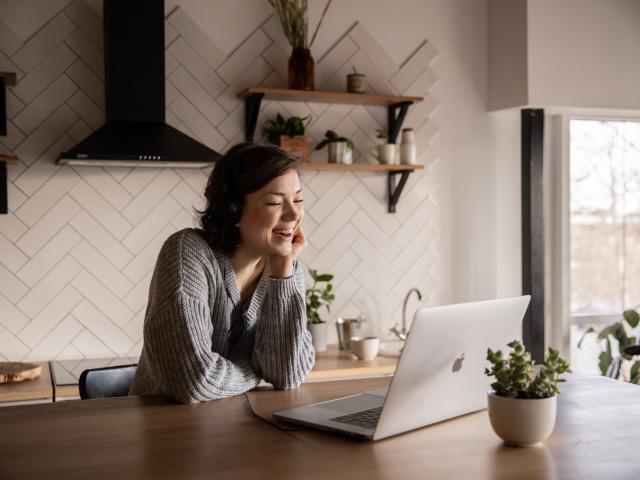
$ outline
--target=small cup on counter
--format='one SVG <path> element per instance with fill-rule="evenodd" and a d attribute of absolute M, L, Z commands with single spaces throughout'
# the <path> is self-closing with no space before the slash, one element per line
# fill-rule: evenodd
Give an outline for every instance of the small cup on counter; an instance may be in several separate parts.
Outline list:
<path fill-rule="evenodd" d="M 376 336 L 355 336 L 350 338 L 351 352 L 360 359 L 365 360 L 371 360 L 377 356 L 380 348 L 380 339 Z"/>

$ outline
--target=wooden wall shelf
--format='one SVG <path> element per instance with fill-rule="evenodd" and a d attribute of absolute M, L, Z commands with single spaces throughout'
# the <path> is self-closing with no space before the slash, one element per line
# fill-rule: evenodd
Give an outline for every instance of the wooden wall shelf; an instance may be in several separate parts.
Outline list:
<path fill-rule="evenodd" d="M 17 80 L 16 73 L 14 72 L 0 71 L 0 78 L 2 78 L 6 86 L 11 86 L 15 85 Z"/>
<path fill-rule="evenodd" d="M 372 94 L 364 94 L 329 91 L 283 89 L 262 87 L 249 87 L 238 93 L 238 97 L 245 100 L 245 141 L 253 142 L 262 99 L 289 101 L 369 105 L 387 107 L 388 131 L 388 141 L 395 144 L 403 122 L 409 107 L 414 103 L 422 101 L 423 97 L 416 97 Z M 350 165 L 338 164 L 318 164 L 306 162 L 301 168 L 305 169 L 326 170 L 358 170 L 381 171 L 388 173 L 388 213 L 394 213 L 400 196 L 410 173 L 424 167 L 417 165 L 396 165 L 354 164 Z M 396 187 L 396 178 L 400 174 L 400 181 Z"/>
<path fill-rule="evenodd" d="M 0 162 L 2 162 L 14 164 L 18 162 L 18 158 L 15 156 L 8 155 L 4 155 L 0 154 Z"/>
<path fill-rule="evenodd" d="M 362 171 L 382 171 L 386 172 L 401 171 L 411 171 L 423 169 L 424 165 L 417 165 L 395 164 L 390 165 L 376 164 L 337 164 L 327 163 L 303 162 L 299 166 L 304 170 L 339 170 Z"/>
<path fill-rule="evenodd" d="M 243 98 L 257 94 L 263 94 L 265 99 L 288 101 L 296 101 L 326 103 L 355 104 L 361 104 L 383 106 L 388 106 L 403 102 L 407 102 L 415 103 L 423 101 L 423 97 L 416 97 L 370 94 L 363 94 L 343 92 L 313 90 L 313 91 L 259 87 L 250 87 L 239 92 L 238 97 Z"/>

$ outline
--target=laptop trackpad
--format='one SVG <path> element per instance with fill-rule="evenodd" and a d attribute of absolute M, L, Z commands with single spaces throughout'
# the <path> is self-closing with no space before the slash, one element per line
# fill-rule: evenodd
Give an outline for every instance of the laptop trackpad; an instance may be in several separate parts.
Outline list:
<path fill-rule="evenodd" d="M 320 403 L 315 404 L 314 407 L 321 407 L 345 413 L 350 413 L 382 406 L 384 402 L 384 397 L 365 393 L 344 398 Z"/>

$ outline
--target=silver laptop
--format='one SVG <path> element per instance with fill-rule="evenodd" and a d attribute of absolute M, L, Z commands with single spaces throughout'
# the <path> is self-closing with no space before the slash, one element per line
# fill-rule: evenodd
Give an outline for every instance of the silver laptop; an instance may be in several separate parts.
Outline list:
<path fill-rule="evenodd" d="M 491 382 L 484 374 L 484 368 L 489 365 L 486 360 L 487 348 L 504 350 L 509 342 L 522 337 L 522 320 L 530 300 L 528 296 L 418 309 L 389 388 L 367 391 L 359 394 L 273 413 L 277 419 L 340 432 L 372 440 L 378 440 L 468 413 L 486 408 L 486 394 Z"/>

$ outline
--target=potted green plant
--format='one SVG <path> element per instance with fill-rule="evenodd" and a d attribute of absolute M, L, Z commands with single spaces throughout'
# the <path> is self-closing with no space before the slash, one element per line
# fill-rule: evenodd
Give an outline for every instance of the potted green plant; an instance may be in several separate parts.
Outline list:
<path fill-rule="evenodd" d="M 394 164 L 397 153 L 397 149 L 395 144 L 389 143 L 388 136 L 388 130 L 385 128 L 376 129 L 376 148 L 370 153 L 382 164 Z"/>
<path fill-rule="evenodd" d="M 581 348 L 585 339 L 589 334 L 596 333 L 601 351 L 598 360 L 598 364 L 602 375 L 640 385 L 640 361 L 636 360 L 637 356 L 628 352 L 634 351 L 629 347 L 637 346 L 637 338 L 631 335 L 632 329 L 637 327 L 640 322 L 640 316 L 637 311 L 638 305 L 632 309 L 625 310 L 619 321 L 607 326 L 598 332 L 594 327 L 589 327 L 578 342 L 578 347 Z"/>
<path fill-rule="evenodd" d="M 277 113 L 275 121 L 270 119 L 265 122 L 262 129 L 263 135 L 267 138 L 268 142 L 279 146 L 291 154 L 300 157 L 303 161 L 308 161 L 310 148 L 308 138 L 305 134 L 306 127 L 310 120 L 310 116 L 303 117 L 293 116 L 285 119 L 280 113 Z"/>
<path fill-rule="evenodd" d="M 501 350 L 494 352 L 488 348 L 487 359 L 493 367 L 485 369 L 485 375 L 495 378 L 488 393 L 488 411 L 491 424 L 495 432 L 507 445 L 520 446 L 530 446 L 541 442 L 549 436 L 555 427 L 559 375 L 570 371 L 569 364 L 560 357 L 557 350 L 550 348 L 543 363 L 534 367 L 534 362 L 520 341 L 515 340 L 507 344 L 512 350 L 506 359 Z"/>
<path fill-rule="evenodd" d="M 333 291 L 333 286 L 331 282 L 333 275 L 329 274 L 319 274 L 315 269 L 308 269 L 313 281 L 313 285 L 306 289 L 306 310 L 308 322 L 308 327 L 312 336 L 313 345 L 316 352 L 322 352 L 326 350 L 327 327 L 328 323 L 322 320 L 319 310 L 324 306 L 329 314 L 331 304 L 335 298 Z"/>
<path fill-rule="evenodd" d="M 386 144 L 387 142 L 388 134 L 388 130 L 385 128 L 379 128 L 381 129 L 376 129 L 376 140 L 377 144 L 382 145 Z"/>
<path fill-rule="evenodd" d="M 314 90 L 314 61 L 311 55 L 310 50 L 332 0 L 327 1 L 318 24 L 309 43 L 308 38 L 308 27 L 307 0 L 268 0 L 278 15 L 284 33 L 292 48 L 292 53 L 288 63 L 288 85 L 291 89 Z"/>
<path fill-rule="evenodd" d="M 331 130 L 327 130 L 324 139 L 316 146 L 316 150 L 320 150 L 326 146 L 328 147 L 328 163 L 352 164 L 352 160 L 353 142 L 348 138 L 339 135 L 335 132 Z"/>

